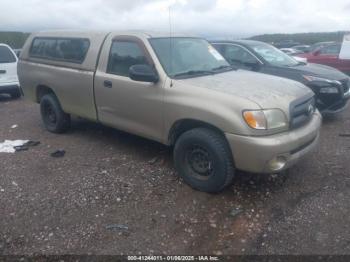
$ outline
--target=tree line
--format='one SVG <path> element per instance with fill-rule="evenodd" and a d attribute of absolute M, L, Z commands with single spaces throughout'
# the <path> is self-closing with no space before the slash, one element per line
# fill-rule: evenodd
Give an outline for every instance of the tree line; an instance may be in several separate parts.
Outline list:
<path fill-rule="evenodd" d="M 29 35 L 29 33 L 19 32 L 0 32 L 0 43 L 2 43 L 6 44 L 10 46 L 14 49 L 18 49 L 22 48 L 25 42 Z"/>
<path fill-rule="evenodd" d="M 284 34 L 267 34 L 254 36 L 249 38 L 249 39 L 261 41 L 269 43 L 275 43 L 287 40 L 291 40 L 302 44 L 306 44 L 310 45 L 318 42 L 333 41 L 339 42 L 343 41 L 344 34 L 349 33 L 350 33 L 350 32 L 343 31 L 340 31 L 336 32 L 326 32 L 310 33 L 306 33 Z"/>

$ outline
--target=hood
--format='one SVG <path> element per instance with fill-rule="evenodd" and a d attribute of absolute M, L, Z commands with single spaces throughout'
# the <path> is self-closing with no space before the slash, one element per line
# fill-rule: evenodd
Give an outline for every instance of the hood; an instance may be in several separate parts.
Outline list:
<path fill-rule="evenodd" d="M 205 88 L 222 92 L 247 99 L 258 104 L 262 109 L 275 108 L 279 108 L 288 112 L 290 103 L 295 100 L 313 96 L 314 95 L 312 91 L 301 83 L 291 80 L 274 76 L 242 70 L 235 71 L 232 71 L 211 75 L 179 80 L 185 84 Z"/>
<path fill-rule="evenodd" d="M 289 70 L 294 70 L 299 72 L 303 75 L 310 75 L 328 79 L 331 80 L 343 80 L 349 77 L 337 69 L 325 65 L 309 63 L 305 65 L 300 65 L 293 67 L 288 67 Z"/>

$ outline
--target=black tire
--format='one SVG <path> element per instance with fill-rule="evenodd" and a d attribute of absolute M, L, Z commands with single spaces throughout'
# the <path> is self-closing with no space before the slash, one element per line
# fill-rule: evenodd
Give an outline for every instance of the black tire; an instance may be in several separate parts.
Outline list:
<path fill-rule="evenodd" d="M 174 160 L 175 166 L 179 174 L 184 180 L 188 184 L 193 188 L 202 191 L 210 193 L 216 193 L 221 191 L 232 183 L 235 174 L 235 170 L 231 151 L 225 137 L 220 133 L 210 129 L 204 128 L 197 128 L 183 133 L 176 142 L 174 150 Z"/>
<path fill-rule="evenodd" d="M 19 89 L 17 90 L 15 90 L 10 93 L 11 97 L 15 99 L 17 99 L 21 97 L 21 93 Z"/>
<path fill-rule="evenodd" d="M 63 111 L 59 102 L 55 95 L 51 94 L 47 94 L 42 97 L 40 101 L 40 105 L 41 115 L 43 122 L 47 130 L 53 133 L 63 133 L 69 129 L 70 125 L 70 115 L 66 113 Z"/>

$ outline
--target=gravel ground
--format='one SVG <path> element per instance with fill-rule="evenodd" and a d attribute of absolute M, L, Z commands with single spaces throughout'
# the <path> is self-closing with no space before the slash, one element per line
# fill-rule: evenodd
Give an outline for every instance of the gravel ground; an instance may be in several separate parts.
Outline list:
<path fill-rule="evenodd" d="M 5 96 L 0 96 L 1 123 L 0 128 L 0 140 L 30 139 L 42 143 L 26 151 L 10 154 L 0 153 L 0 255 L 29 254 L 191 254 L 350 254 L 350 137 L 339 134 L 350 134 L 350 109 L 335 118 L 324 120 L 319 148 L 315 152 L 289 171 L 279 175 L 254 175 L 242 173 L 238 174 L 234 185 L 220 194 L 207 194 L 192 190 L 178 178 L 173 168 L 171 150 L 159 144 L 93 123 L 75 119 L 71 131 L 63 135 L 51 134 L 44 129 L 40 119 L 38 106 L 22 99 L 12 100 Z M 59 149 L 67 151 L 63 158 L 54 158 L 49 155 Z"/>

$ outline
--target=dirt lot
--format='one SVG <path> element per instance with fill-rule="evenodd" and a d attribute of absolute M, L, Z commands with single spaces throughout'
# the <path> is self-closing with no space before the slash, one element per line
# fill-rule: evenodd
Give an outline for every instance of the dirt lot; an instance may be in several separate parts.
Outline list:
<path fill-rule="evenodd" d="M 338 135 L 350 133 L 350 109 L 333 119 L 326 119 L 323 124 L 320 145 L 315 153 L 284 174 L 280 175 L 262 175 L 238 174 L 235 185 L 220 194 L 214 195 L 194 191 L 182 182 L 175 174 L 170 150 L 162 145 L 92 123 L 76 119 L 70 132 L 63 135 L 54 135 L 44 130 L 39 113 L 39 107 L 22 99 L 15 100 L 2 96 L 0 100 L 1 123 L 0 128 L 0 141 L 22 139 L 39 140 L 41 144 L 26 151 L 13 154 L 0 154 L 0 254 L 31 254 L 35 253 L 56 254 L 252 254 L 350 254 L 350 137 Z M 67 154 L 62 158 L 54 158 L 49 155 L 58 149 L 64 149 Z M 17 128 L 10 128 L 17 123 Z"/>

